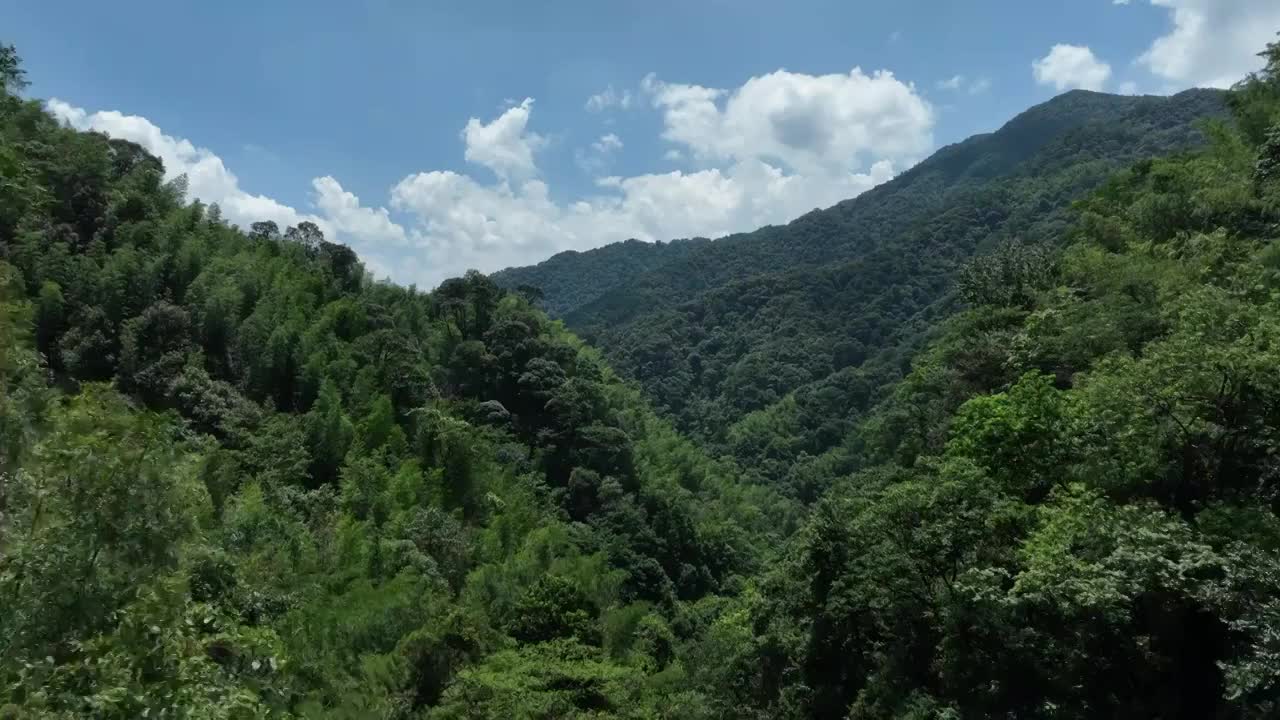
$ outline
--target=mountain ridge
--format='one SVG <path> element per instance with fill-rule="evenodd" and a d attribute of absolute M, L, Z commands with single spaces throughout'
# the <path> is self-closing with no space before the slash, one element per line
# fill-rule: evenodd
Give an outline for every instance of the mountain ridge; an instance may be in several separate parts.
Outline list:
<path fill-rule="evenodd" d="M 637 381 L 655 406 L 684 430 L 727 449 L 729 430 L 749 414 L 775 406 L 791 393 L 854 367 L 863 369 L 873 388 L 898 378 L 909 361 L 912 343 L 898 328 L 935 303 L 946 302 L 954 272 L 970 258 L 1006 241 L 1056 242 L 1069 225 L 1071 203 L 1097 187 L 1114 172 L 1144 158 L 1185 150 L 1203 141 L 1198 122 L 1225 114 L 1224 94 L 1214 90 L 1188 90 L 1173 96 L 1123 96 L 1072 90 L 1017 115 L 997 130 L 948 145 L 897 177 L 858 196 L 806 214 L 787 224 L 705 241 L 675 241 L 651 252 L 634 243 L 554 258 L 543 265 L 505 270 L 492 276 L 499 285 L 535 284 L 539 276 L 553 281 L 544 301 L 573 331 L 598 348 L 620 373 Z M 607 258 L 646 254 L 638 273 L 585 270 Z M 850 424 L 863 405 L 840 393 L 848 402 L 839 424 Z M 822 452 L 840 432 L 805 449 Z"/>
<path fill-rule="evenodd" d="M 1027 130 L 1044 129 L 1041 125 L 1053 125 L 1056 118 L 1045 114 L 1070 103 L 1077 114 L 1086 109 L 1090 116 L 1069 126 L 1076 127 L 1090 120 L 1106 119 L 1098 114 L 1098 107 L 1117 101 L 1127 101 L 1136 106 L 1144 101 L 1165 100 L 1166 96 L 1126 96 L 1078 89 L 1066 92 L 1021 112 L 994 131 L 976 134 L 939 148 L 927 158 L 889 180 L 857 196 L 840 201 L 826 208 L 815 208 L 782 225 L 766 225 L 754 230 L 734 233 L 712 239 L 699 236 L 647 242 L 632 238 L 583 251 L 571 250 L 562 251 L 535 265 L 509 267 L 490 275 L 498 284 L 513 289 L 521 284 L 536 287 L 544 292 L 543 308 L 556 317 L 588 304 L 580 298 L 597 299 L 618 286 L 620 273 L 582 273 L 583 279 L 600 283 L 600 287 L 585 292 L 560 289 L 565 280 L 553 274 L 557 270 L 578 272 L 584 262 L 597 269 L 603 260 L 622 261 L 649 271 L 658 269 L 668 262 L 715 244 L 773 239 L 778 230 L 790 228 L 857 201 L 897 189 L 904 183 L 913 181 L 915 174 L 930 169 L 930 165 L 976 150 L 986 141 L 999 136 L 1021 136 L 1024 126 L 1031 125 Z M 1173 99 L 1192 96 L 1221 97 L 1221 90 L 1191 89 L 1166 98 Z M 646 261 L 638 262 L 636 252 L 647 253 Z M 566 302 L 561 299 L 577 295 L 578 302 Z"/>

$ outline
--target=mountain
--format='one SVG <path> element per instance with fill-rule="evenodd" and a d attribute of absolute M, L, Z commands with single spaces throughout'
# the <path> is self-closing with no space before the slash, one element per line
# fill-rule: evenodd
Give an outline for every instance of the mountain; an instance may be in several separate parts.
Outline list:
<path fill-rule="evenodd" d="M 958 282 L 963 308 L 941 320 L 908 374 L 868 416 L 844 451 L 861 466 L 831 485 L 747 604 L 752 648 L 734 658 L 736 703 L 761 718 L 1280 718 L 1280 602 L 1280 514 L 1276 455 L 1280 448 L 1280 228 L 1280 42 L 1267 48 L 1268 67 L 1229 96 L 1237 122 L 1213 127 L 1202 149 L 1145 161 L 1116 174 L 1078 203 L 1060 249 L 1005 245 L 967 265 Z"/>
<path fill-rule="evenodd" d="M 1280 132 L 1280 43 L 1268 46 L 1266 68 L 1226 96 L 1230 116 L 1206 126 L 1201 147 L 1183 116 L 1163 129 L 1173 154 L 1132 163 L 1063 211 L 1061 196 L 1095 180 L 1105 97 L 1072 95 L 1091 119 L 1081 126 L 1041 107 L 984 167 L 997 174 L 951 199 L 897 198 L 936 209 L 888 239 L 863 237 L 864 256 L 721 282 L 703 315 L 746 332 L 733 303 L 753 302 L 775 314 L 789 344 L 856 322 L 840 308 L 890 315 L 911 301 L 925 309 L 885 333 L 875 356 L 848 346 L 846 367 L 747 415 L 723 434 L 735 457 L 716 457 L 674 430 L 591 348 L 514 292 L 473 271 L 428 293 L 374 281 L 352 250 L 326 239 L 315 225 L 231 227 L 137 144 L 66 128 L 21 93 L 24 79 L 14 49 L 0 45 L 0 719 L 26 720 L 169 718 L 384 718 L 388 720 L 819 720 L 1133 718 L 1261 720 L 1280 717 Z M 665 253 L 685 253 L 681 267 L 724 241 L 622 248 L 614 260 L 654 266 Z M 955 236 L 975 255 L 892 264 L 893 250 L 954 250 Z M 868 408 L 850 428 L 841 403 L 849 396 Z M 1034 243 L 1001 240 L 1015 231 L 1037 234 Z M 1057 127 L 1061 135 L 1042 143 L 1034 129 Z M 672 317 L 698 321 L 685 302 Z M 1210 113 L 1223 96 L 1200 95 Z"/>
<path fill-rule="evenodd" d="M 846 259 L 871 242 L 894 242 L 893 236 L 929 213 L 942 212 L 984 183 L 1017 175 L 1027 175 L 1094 160 L 1124 164 L 1113 152 L 1140 157 L 1152 156 L 1185 146 L 1193 139 L 1195 120 L 1224 113 L 1222 92 L 1210 90 L 1191 90 L 1169 98 L 1149 96 L 1118 96 L 1076 89 L 1020 114 L 995 133 L 983 134 L 946 147 L 893 180 L 830 209 L 811 212 L 784 226 L 769 226 L 753 232 L 731 235 L 713 242 L 703 238 L 652 244 L 629 240 L 584 252 L 567 251 L 534 266 L 505 269 L 491 275 L 502 287 L 532 286 L 544 291 L 543 305 L 555 316 L 580 317 L 579 325 L 598 315 L 610 321 L 624 321 L 630 316 L 625 306 L 610 311 L 609 294 L 623 288 L 649 285 L 690 294 L 739 278 Z M 648 275 L 677 274 L 663 285 Z M 761 265 L 763 259 L 781 264 Z"/>
<path fill-rule="evenodd" d="M 1011 239 L 1030 244 L 1057 242 L 1068 226 L 1070 204 L 1101 184 L 1112 173 L 1142 159 L 1193 147 L 1203 140 L 1198 123 L 1225 113 L 1224 94 L 1213 90 L 1192 90 L 1170 97 L 1133 97 L 1074 90 L 1020 114 L 994 133 L 976 136 L 944 148 L 893 180 L 832 208 L 811 212 L 790 223 L 711 241 L 680 241 L 647 250 L 634 242 L 554 258 L 533 268 L 509 269 L 492 276 L 501 286 L 542 285 L 545 306 L 562 316 L 568 327 L 599 348 L 618 371 L 638 382 L 655 406 L 687 432 L 725 448 L 737 444 L 754 466 L 761 458 L 741 421 L 756 412 L 821 415 L 821 421 L 790 417 L 786 421 L 819 425 L 805 430 L 805 441 L 780 454 L 818 453 L 840 440 L 881 386 L 898 378 L 931 314 L 948 301 L 956 270 L 970 258 Z M 818 407 L 793 411 L 796 395 Z M 621 263 L 615 271 L 600 271 L 613 259 Z"/>
<path fill-rule="evenodd" d="M 537 290 L 538 303 L 551 317 L 561 317 L 578 308 L 592 303 L 605 293 L 634 277 L 686 257 L 698 247 L 711 241 L 700 238 L 667 242 L 644 242 L 633 239 L 608 245 L 586 252 L 564 251 L 534 266 L 506 269 L 490 276 L 497 282 L 508 289 L 533 288 Z"/>

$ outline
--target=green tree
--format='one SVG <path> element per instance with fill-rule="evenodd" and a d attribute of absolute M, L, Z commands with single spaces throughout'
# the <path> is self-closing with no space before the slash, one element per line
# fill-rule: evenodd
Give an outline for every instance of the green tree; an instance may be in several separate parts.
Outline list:
<path fill-rule="evenodd" d="M 195 477 L 196 457 L 171 440 L 173 428 L 161 417 L 133 412 L 121 396 L 103 386 L 91 386 L 52 415 L 49 435 L 36 447 L 34 463 L 16 475 L 7 489 L 11 540 L 0 575 L 0 594 L 16 600 L 0 622 L 0 643 L 7 658 L 58 656 L 62 637 L 85 637 L 108 628 L 112 613 L 147 579 L 176 565 L 180 544 L 208 508 L 208 499 Z"/>
<path fill-rule="evenodd" d="M 21 59 L 13 45 L 0 45 L 0 90 L 6 93 L 16 93 L 28 87 L 25 70 L 21 67 Z"/>
<path fill-rule="evenodd" d="M 593 606 L 585 593 L 570 580 L 549 574 L 530 587 L 515 605 L 506 624 L 507 632 L 520 643 L 537 643 L 550 641 L 559 638 L 572 638 L 581 643 L 592 645 L 599 645 L 599 631 L 595 619 L 598 609 Z"/>
<path fill-rule="evenodd" d="M 432 719 L 464 718 L 540 720 L 601 717 L 635 718 L 652 717 L 639 673 L 634 669 L 610 663 L 595 649 L 563 640 L 495 654 L 478 666 L 462 671 L 429 715 Z"/>
<path fill-rule="evenodd" d="M 1072 412 L 1070 396 L 1055 389 L 1051 377 L 1033 373 L 1025 375 L 1005 393 L 975 397 L 959 408 L 951 425 L 952 436 L 947 447 L 947 453 L 968 459 L 983 469 L 1001 489 L 1032 502 L 1042 500 L 1053 487 L 1066 481 L 1072 460 L 1077 456 L 1071 425 Z"/>
<path fill-rule="evenodd" d="M 311 460 L 309 470 L 312 481 L 318 484 L 329 484 L 337 480 L 348 450 L 354 438 L 354 428 L 344 411 L 341 396 L 333 381 L 326 379 L 322 385 L 318 399 L 304 420 Z"/>
<path fill-rule="evenodd" d="M 190 316 L 183 308 L 162 301 L 149 307 L 139 316 L 124 323 L 121 332 L 120 378 L 124 387 L 137 392 L 150 402 L 158 403 L 168 396 L 172 386 L 185 365 L 192 349 Z"/>
<path fill-rule="evenodd" d="M 66 303 L 60 287 L 56 282 L 46 281 L 41 286 L 36 304 L 36 349 L 47 358 L 55 362 L 60 360 L 54 351 L 60 334 L 65 329 L 66 319 Z"/>

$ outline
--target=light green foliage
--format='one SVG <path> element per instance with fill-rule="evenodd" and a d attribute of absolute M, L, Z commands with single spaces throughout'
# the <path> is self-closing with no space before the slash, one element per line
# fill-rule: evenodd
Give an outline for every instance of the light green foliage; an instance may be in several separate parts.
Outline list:
<path fill-rule="evenodd" d="M 1046 606 L 1061 614 L 1120 623 L 1131 612 L 1134 600 L 1143 595 L 1197 595 L 1223 568 L 1210 547 L 1198 542 L 1189 527 L 1152 506 L 1134 505 L 1116 506 L 1097 493 L 1075 486 L 1063 489 L 1041 508 L 1038 526 L 1026 539 L 1021 548 L 1023 568 L 1009 592 L 1018 602 Z"/>
<path fill-rule="evenodd" d="M 1280 124 L 1270 130 L 1266 140 L 1260 152 L 1254 174 L 1254 180 L 1261 188 L 1268 192 L 1273 191 L 1274 184 L 1280 180 Z"/>
<path fill-rule="evenodd" d="M 1051 248 L 1043 246 L 1028 246 L 1007 242 L 990 253 L 976 258 L 962 269 L 955 284 L 961 297 L 969 305 L 1002 306 L 1025 306 L 1034 302 L 1035 295 L 1050 285 L 1055 273 L 1055 253 Z"/>
<path fill-rule="evenodd" d="M 547 575 L 525 590 L 510 611 L 506 627 L 506 633 L 521 644 L 530 644 L 549 641 L 559 638 L 572 638 L 584 644 L 599 645 L 599 634 L 595 621 L 598 611 L 582 590 L 572 581 L 556 575 Z"/>
<path fill-rule="evenodd" d="M 45 369 L 30 344 L 30 327 L 32 312 L 29 304 L 22 299 L 20 274 L 10 265 L 0 261 L 0 476 L 12 472 L 17 462 L 28 450 L 35 436 L 35 431 L 49 397 L 43 375 Z M 0 547 L 3 542 L 4 530 L 0 527 Z"/>
<path fill-rule="evenodd" d="M 335 383 L 327 379 L 321 387 L 318 399 L 307 417 L 305 422 L 308 444 L 312 460 L 310 473 L 314 482 L 322 484 L 335 481 L 334 470 L 341 466 L 354 437 L 354 427 L 344 411 L 341 397 Z"/>
<path fill-rule="evenodd" d="M 39 658 L 58 649 L 67 631 L 72 635 L 101 630 L 126 594 L 156 573 L 174 569 L 182 541 L 193 532 L 195 523 L 209 511 L 207 492 L 196 482 L 196 457 L 173 439 L 174 427 L 162 417 L 131 412 L 123 398 L 107 387 L 90 386 L 50 414 L 48 431 L 34 450 L 32 460 L 6 482 L 8 545 L 0 578 L 0 594 L 19 599 L 0 622 L 0 645 L 8 656 Z"/>
<path fill-rule="evenodd" d="M 439 707 L 427 716 L 432 719 L 473 718 L 488 720 L 536 720 L 602 718 L 637 719 L 659 717 L 643 704 L 643 677 L 637 670 L 608 662 L 598 651 L 566 639 L 496 654 L 477 667 L 463 671 L 456 682 L 445 694 Z"/>
<path fill-rule="evenodd" d="M 991 479 L 1004 491 L 1033 501 L 1042 498 L 1055 485 L 1065 481 L 1064 472 L 1076 452 L 1070 426 L 1072 415 L 1070 397 L 1054 388 L 1050 377 L 1029 372 L 1006 392 L 975 397 L 959 408 L 951 425 L 952 437 L 947 447 L 947 453 L 966 458 L 983 468 Z"/>
<path fill-rule="evenodd" d="M 119 611 L 114 632 L 76 645 L 74 663 L 32 662 L 20 670 L 11 693 L 22 702 L 16 718 L 53 718 L 94 717 L 123 720 L 140 717 L 173 716 L 204 720 L 238 720 L 242 718 L 285 717 L 282 707 L 289 693 L 282 643 L 271 631 L 246 627 L 211 606 L 185 599 L 179 585 L 167 580 L 140 586 L 137 599 Z"/>

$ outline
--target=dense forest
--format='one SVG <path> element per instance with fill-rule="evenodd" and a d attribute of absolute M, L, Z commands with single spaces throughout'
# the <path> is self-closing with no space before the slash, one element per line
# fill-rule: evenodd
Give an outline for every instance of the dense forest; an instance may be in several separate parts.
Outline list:
<path fill-rule="evenodd" d="M 565 251 L 535 266 L 512 268 L 493 274 L 494 281 L 504 288 L 522 291 L 553 318 L 560 318 L 577 309 L 588 305 L 629 280 L 689 256 L 701 245 L 711 241 L 703 239 L 651 243 L 634 240 L 611 244 L 585 252 Z"/>
<path fill-rule="evenodd" d="M 12 47 L 0 55 L 0 718 L 913 718 L 1273 718 L 1280 712 L 1280 246 L 1280 43 L 1264 51 L 1265 68 L 1229 92 L 1120 100 L 1075 92 L 1032 113 L 1080 104 L 1072 129 L 988 162 L 989 181 L 956 191 L 941 176 L 898 202 L 997 213 L 986 225 L 932 211 L 886 220 L 875 250 L 847 263 L 824 260 L 816 242 L 809 279 L 841 274 L 876 299 L 811 325 L 812 306 L 795 300 L 797 346 L 826 327 L 876 325 L 903 378 L 879 377 L 857 412 L 841 407 L 821 440 L 779 407 L 804 401 L 791 391 L 734 406 L 742 419 L 721 437 L 692 425 L 640 375 L 638 387 L 612 373 L 610 333 L 645 327 L 625 321 L 599 335 L 603 356 L 533 306 L 539 289 L 471 273 L 427 294 L 372 280 L 353 253 L 310 226 L 232 228 L 135 144 L 63 127 L 23 93 L 25 74 Z M 688 262 L 724 240 L 661 245 L 632 266 L 656 273 L 668 252 Z M 923 262 L 922 246 L 939 250 L 937 268 L 900 267 L 890 283 L 870 259 L 884 253 Z M 720 303 L 753 303 L 748 277 L 723 284 Z M 584 307 L 601 307 L 613 291 L 583 287 Z M 855 347 L 843 368 L 859 370 L 878 357 Z M 758 457 L 787 461 L 785 479 L 760 470 Z M 944 150 L 950 158 L 999 134 Z M 816 303 L 839 287 L 807 288 Z"/>
<path fill-rule="evenodd" d="M 220 221 L 218 208 L 185 201 L 182 181 L 163 183 L 161 164 L 134 144 L 61 127 L 37 102 L 19 98 L 24 78 L 12 47 L 4 53 L 0 146 L 0 383 L 0 717 L 410 717 L 565 717 L 575 710 L 684 717 L 688 705 L 704 706 L 678 658 L 706 632 L 720 596 L 737 594 L 795 515 L 767 490 L 738 486 L 731 465 L 710 460 L 660 422 L 595 354 L 521 299 L 474 272 L 426 294 L 371 281 L 352 252 L 305 223 L 283 231 L 267 222 L 243 232 Z"/>
<path fill-rule="evenodd" d="M 538 266 L 503 271 L 494 280 L 507 287 L 532 286 L 541 291 L 543 307 L 562 316 L 569 328 L 600 350 L 621 375 L 637 380 L 655 408 L 685 432 L 722 452 L 730 452 L 767 482 L 786 482 L 800 454 L 818 455 L 839 443 L 904 372 L 935 322 L 954 308 L 954 277 L 968 259 L 1011 239 L 1038 246 L 1064 237 L 1071 203 L 1102 184 L 1114 172 L 1138 161 L 1189 147 L 1203 140 L 1197 122 L 1225 113 L 1221 92 L 1195 89 L 1172 97 L 1125 97 L 1076 90 L 1022 113 L 996 132 L 947 147 L 889 183 L 829 209 L 812 212 L 787 225 L 720 239 L 684 241 L 655 247 L 629 241 L 586 253 L 561 254 Z M 786 426 L 787 443 L 778 443 L 778 426 Z"/>

